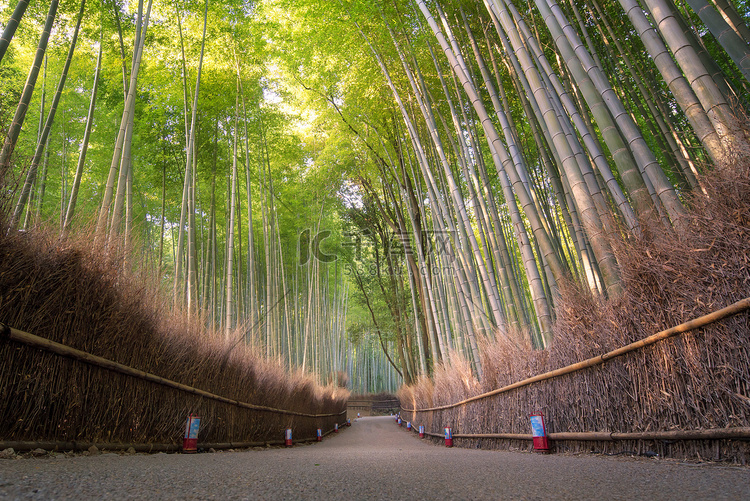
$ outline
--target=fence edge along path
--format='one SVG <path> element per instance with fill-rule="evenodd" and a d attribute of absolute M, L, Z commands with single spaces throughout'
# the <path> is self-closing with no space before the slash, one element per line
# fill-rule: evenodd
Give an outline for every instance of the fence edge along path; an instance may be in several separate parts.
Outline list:
<path fill-rule="evenodd" d="M 450 404 L 420 409 L 400 408 L 404 411 L 415 413 L 422 412 L 430 412 L 440 410 L 445 410 L 458 407 L 535 383 L 579 371 L 583 369 L 603 364 L 607 361 L 679 334 L 688 332 L 742 312 L 750 308 L 750 296 L 724 308 L 689 321 L 634 342 L 615 350 L 551 371 L 531 377 L 491 391 Z"/>
<path fill-rule="evenodd" d="M 179 444 L 158 444 L 107 443 L 76 441 L 0 441 L 0 451 L 11 447 L 16 451 L 27 451 L 39 448 L 48 451 L 85 451 L 94 446 L 101 451 L 125 451 L 131 448 L 137 452 L 151 453 L 160 452 L 180 452 L 184 448 Z M 285 445 L 285 440 L 275 440 L 244 442 L 198 443 L 197 447 L 204 450 L 213 449 L 217 450 L 236 449 L 245 449 L 253 447 L 264 447 L 278 445 Z M 316 442 L 318 437 L 312 437 L 292 440 L 292 444 Z M 325 437 L 334 432 L 336 428 L 332 428 L 321 435 Z M 346 422 L 338 423 L 340 431 Z"/>
<path fill-rule="evenodd" d="M 0 322 L 0 340 L 9 340 L 19 342 L 28 346 L 50 352 L 68 358 L 133 377 L 224 403 L 252 410 L 295 416 L 311 418 L 336 417 L 346 413 L 346 409 L 338 413 L 314 414 L 293 411 L 248 403 L 225 397 L 164 378 L 151 373 L 139 370 L 117 362 L 85 352 L 11 327 Z"/>
<path fill-rule="evenodd" d="M 721 428 L 697 430 L 682 430 L 639 432 L 553 432 L 545 434 L 549 439 L 555 441 L 611 441 L 638 440 L 703 440 L 726 439 L 750 439 L 750 427 L 737 427 L 735 428 Z M 457 433 L 451 435 L 455 439 L 500 439 L 533 441 L 533 434 L 502 433 L 474 434 L 463 434 Z M 437 438 L 443 438 L 445 434 L 423 431 L 424 435 Z M 416 427 L 412 425 L 414 432 Z"/>

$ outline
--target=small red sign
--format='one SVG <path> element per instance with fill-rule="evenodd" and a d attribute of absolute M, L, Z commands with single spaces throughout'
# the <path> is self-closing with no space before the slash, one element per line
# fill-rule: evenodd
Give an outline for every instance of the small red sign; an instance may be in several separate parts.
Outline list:
<path fill-rule="evenodd" d="M 197 452 L 197 442 L 200 423 L 200 417 L 190 414 L 187 420 L 186 425 L 183 443 L 183 453 L 193 453 Z"/>
<path fill-rule="evenodd" d="M 291 428 L 287 428 L 285 434 L 285 446 L 290 447 L 293 445 L 292 438 L 292 430 Z"/>
<path fill-rule="evenodd" d="M 529 416 L 531 424 L 534 450 L 547 451 L 549 450 L 549 445 L 543 413 L 537 413 Z"/>

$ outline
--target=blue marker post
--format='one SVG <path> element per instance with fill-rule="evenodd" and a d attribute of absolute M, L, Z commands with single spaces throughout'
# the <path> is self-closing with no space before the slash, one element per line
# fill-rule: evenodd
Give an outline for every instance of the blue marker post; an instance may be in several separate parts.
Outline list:
<path fill-rule="evenodd" d="M 531 424 L 534 450 L 545 452 L 549 452 L 549 445 L 544 418 L 542 413 L 536 413 L 529 416 Z"/>
<path fill-rule="evenodd" d="M 187 420 L 183 444 L 183 453 L 197 453 L 197 441 L 200 423 L 200 417 L 191 415 L 193 414 L 191 413 Z"/>

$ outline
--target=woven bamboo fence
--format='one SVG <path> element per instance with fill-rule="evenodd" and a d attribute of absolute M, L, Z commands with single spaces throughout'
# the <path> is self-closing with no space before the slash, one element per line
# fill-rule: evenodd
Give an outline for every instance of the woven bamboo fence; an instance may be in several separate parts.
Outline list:
<path fill-rule="evenodd" d="M 746 463 L 750 460 L 750 442 L 741 437 L 750 426 L 750 315 L 746 309 L 701 327 L 690 321 L 713 313 L 732 303 L 739 311 L 746 307 L 750 291 L 750 156 L 739 151 L 700 179 L 706 193 L 685 194 L 685 226 L 678 235 L 651 221 L 642 221 L 643 236 L 625 239 L 616 233 L 610 235 L 620 269 L 624 295 L 604 300 L 573 283 L 559 283 L 560 295 L 556 300 L 553 343 L 546 349 L 526 353 L 495 340 L 486 340 L 482 352 L 484 379 L 480 382 L 473 378 L 470 367 L 460 362 L 437 369 L 431 378 L 399 392 L 403 409 L 436 409 L 405 416 L 432 433 L 441 433 L 442 427 L 451 426 L 458 444 L 480 447 L 530 449 L 528 415 L 542 411 L 550 433 L 558 434 L 555 447 L 559 451 L 592 451 L 725 460 Z M 645 335 L 663 331 L 654 344 L 641 343 Z M 571 440 L 583 433 L 599 433 L 582 440 Z M 505 434 L 506 439 L 490 438 L 487 434 Z M 574 372 L 558 370 L 572 365 Z M 486 392 L 487 397 L 466 400 Z M 683 439 L 690 433 L 694 440 Z M 447 406 L 465 400 L 464 404 Z"/>
<path fill-rule="evenodd" d="M 53 354 L 74 364 L 84 364 L 94 371 L 108 371 L 113 378 L 124 377 L 121 382 L 126 386 L 138 382 L 148 383 L 152 386 L 149 401 L 125 407 L 130 418 L 125 420 L 140 424 L 141 419 L 148 418 L 148 414 L 131 411 L 136 408 L 147 409 L 150 402 L 155 408 L 164 407 L 153 401 L 154 397 L 169 395 L 170 400 L 184 399 L 186 409 L 192 409 L 191 413 L 203 416 L 202 448 L 232 448 L 285 443 L 281 438 L 285 428 L 292 428 L 299 437 L 295 442 L 311 441 L 316 439 L 316 429 L 321 428 L 327 434 L 334 430 L 334 424 L 344 425 L 346 410 L 312 413 L 254 404 L 226 397 L 171 380 L 60 344 L 53 341 L 0 324 L 0 341 L 11 345 L 15 344 L 16 350 L 27 348 L 38 356 Z M 0 440 L 1 448 L 27 449 L 40 447 L 48 449 L 86 449 L 92 445 L 112 450 L 133 448 L 139 451 L 164 451 L 179 450 L 178 440 L 182 429 L 179 415 L 172 419 L 161 417 L 168 421 L 158 428 L 163 434 L 140 437 L 134 434 L 111 434 L 97 436 L 99 443 L 76 440 L 64 440 L 70 436 L 52 432 L 41 435 L 47 440 Z M 76 425 L 65 417 L 62 423 L 53 428 L 60 430 Z M 60 390 L 55 399 L 64 398 L 64 385 Z M 119 393 L 122 385 L 114 384 L 109 387 Z M 17 397 L 16 402 L 27 403 L 30 399 Z M 94 379 L 105 379 L 105 374 L 97 374 Z M 122 414 L 123 406 L 119 406 L 118 415 Z M 72 368 L 60 372 L 76 372 Z M 90 416 L 83 416 L 91 425 Z M 23 406 L 9 408 L 22 410 Z M 50 438 L 63 438 L 63 440 L 49 440 Z M 242 440 L 253 437 L 254 441 Z M 24 420 L 19 418 L 18 423 L 22 424 Z M 109 420 L 113 416 L 102 416 Z M 147 421 L 141 426 L 149 426 Z"/>
<path fill-rule="evenodd" d="M 6 326 L 0 345 L 0 442 L 18 449 L 23 444 L 56 444 L 60 448 L 80 448 L 87 444 L 104 444 L 113 449 L 134 445 L 136 449 L 171 450 L 180 446 L 188 414 L 202 417 L 198 444 L 227 445 L 276 443 L 284 438 L 284 429 L 292 428 L 295 439 L 315 438 L 317 428 L 328 430 L 345 421 L 347 390 L 333 386 L 321 387 L 311 377 L 257 357 L 244 341 L 245 331 L 238 329 L 230 340 L 207 330 L 203 321 L 173 314 L 162 302 L 160 290 L 137 276 L 122 273 L 123 261 L 107 249 L 39 234 L 0 231 L 0 322 Z"/>
<path fill-rule="evenodd" d="M 541 410 L 544 414 L 550 440 L 554 440 L 557 450 L 644 453 L 673 456 L 734 460 L 746 464 L 750 457 L 750 427 L 747 420 L 750 403 L 747 378 L 733 394 L 711 392 L 718 387 L 684 378 L 688 364 L 701 367 L 703 363 L 718 373 L 743 369 L 721 358 L 737 354 L 734 346 L 719 350 L 722 329 L 748 333 L 750 298 L 745 298 L 725 308 L 594 357 L 528 378 L 451 403 L 442 403 L 439 395 L 404 389 L 400 394 L 403 419 L 411 421 L 414 429 L 424 424 L 427 436 L 441 440 L 444 427 L 452 427 L 454 441 L 468 447 L 478 447 L 530 449 L 532 437 L 528 415 Z M 709 429 L 691 429 L 689 425 L 698 420 Z M 705 373 L 705 379 L 714 380 L 718 374 Z M 711 324 L 724 321 L 724 325 L 706 329 Z M 744 370 L 750 366 L 744 359 Z M 692 332 L 703 328 L 699 335 Z"/>

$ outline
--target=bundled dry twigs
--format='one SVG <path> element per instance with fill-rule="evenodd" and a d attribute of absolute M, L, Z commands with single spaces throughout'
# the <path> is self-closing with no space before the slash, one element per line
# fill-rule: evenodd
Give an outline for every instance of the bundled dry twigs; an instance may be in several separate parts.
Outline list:
<path fill-rule="evenodd" d="M 257 358 L 242 342 L 221 338 L 202 327 L 200 321 L 171 314 L 161 301 L 157 288 L 149 286 L 143 279 L 121 273 L 122 261 L 108 257 L 104 249 L 91 249 L 90 241 L 57 238 L 39 233 L 8 232 L 6 225 L 0 223 L 0 322 L 8 325 L 120 363 L 229 398 L 260 405 L 313 414 L 343 412 L 348 393 L 337 386 L 321 387 L 303 373 L 290 374 L 277 364 Z M 282 439 L 284 428 L 293 427 L 295 438 L 314 437 L 316 428 L 332 429 L 337 417 L 315 419 L 248 410 L 195 396 L 6 341 L 0 344 L 0 441 L 83 441 L 113 443 L 179 443 L 187 414 L 192 413 L 202 416 L 201 442 L 250 442 Z"/>
<path fill-rule="evenodd" d="M 574 284 L 563 284 L 557 311 L 554 342 L 548 350 L 524 353 L 494 341 L 486 344 L 483 351 L 484 378 L 480 389 L 456 383 L 465 378 L 464 369 L 439 369 L 433 383 L 422 379 L 416 386 L 402 389 L 399 395 L 404 408 L 423 408 L 450 403 L 615 349 L 649 335 L 716 310 L 750 295 L 750 158 L 745 155 L 715 170 L 701 180 L 709 195 L 695 194 L 687 201 L 690 208 L 689 229 L 679 236 L 653 230 L 637 240 L 615 242 L 625 288 L 624 297 L 604 302 Z M 418 414 L 411 419 L 433 431 L 452 425 L 454 433 L 529 433 L 528 413 L 544 411 L 550 432 L 692 430 L 750 426 L 750 313 L 746 312 L 696 331 L 681 335 L 584 371 L 538 383 L 453 409 Z M 723 440 L 690 441 L 558 442 L 557 449 L 574 451 L 637 452 L 652 451 L 666 456 L 733 460 L 745 464 L 750 458 L 748 442 Z M 529 442 L 485 439 L 481 446 L 529 449 Z M 466 445 L 476 446 L 476 440 L 466 440 Z"/>

